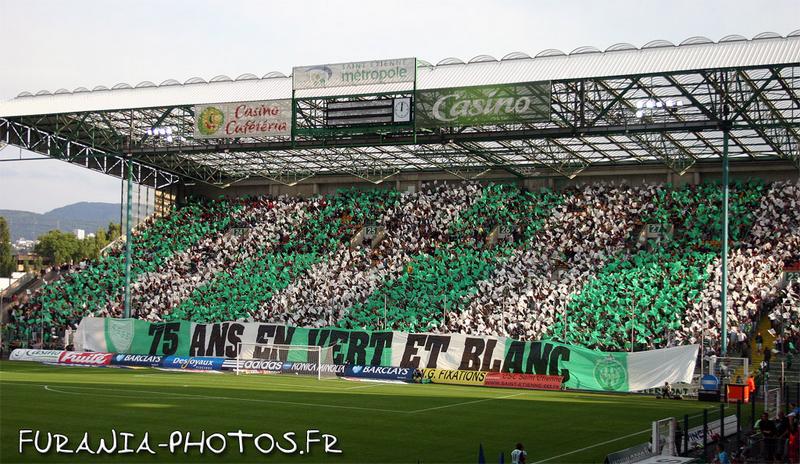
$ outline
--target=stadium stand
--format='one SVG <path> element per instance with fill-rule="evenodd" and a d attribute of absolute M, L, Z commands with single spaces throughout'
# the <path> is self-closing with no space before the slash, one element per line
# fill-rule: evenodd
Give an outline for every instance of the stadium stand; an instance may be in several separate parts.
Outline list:
<path fill-rule="evenodd" d="M 117 315 L 104 308 L 105 302 L 119 293 L 124 286 L 124 259 L 118 251 L 92 264 L 79 266 L 59 280 L 41 288 L 28 304 L 14 311 L 9 330 L 18 337 L 26 338 L 30 333 L 44 327 L 51 327 L 50 335 L 55 334 L 55 330 L 68 326 L 75 326 L 87 313 L 99 316 Z M 240 205 L 224 201 L 201 201 L 187 205 L 166 218 L 154 221 L 150 225 L 137 230 L 133 236 L 133 259 L 131 272 L 134 279 L 145 272 L 152 272 L 174 253 L 187 248 L 207 234 L 229 227 L 233 215 L 240 209 Z"/>
<path fill-rule="evenodd" d="M 260 312 L 255 315 L 255 320 L 316 326 L 329 325 L 336 321 L 347 318 L 347 310 L 352 307 L 362 305 L 384 282 L 398 280 L 413 257 L 430 251 L 438 244 L 444 244 L 450 241 L 448 227 L 481 191 L 477 184 L 465 184 L 449 188 L 446 184 L 433 183 L 418 194 L 402 195 L 376 222 L 377 226 L 384 228 L 387 232 L 384 238 L 372 248 L 356 247 L 342 247 L 332 252 L 329 259 L 313 267 L 285 290 L 264 303 Z"/>
<path fill-rule="evenodd" d="M 794 350 L 800 345 L 800 281 L 794 280 L 789 283 L 786 289 L 782 291 L 778 298 L 779 302 L 772 310 L 769 315 L 770 320 L 779 333 L 783 333 L 787 341 L 787 347 L 791 341 Z"/>
<path fill-rule="evenodd" d="M 176 320 L 213 321 L 246 318 L 297 325 L 384 328 L 399 330 L 504 335 L 526 340 L 549 338 L 607 350 L 632 349 L 642 349 L 719 339 L 719 272 L 720 189 L 715 183 L 683 186 L 594 184 L 555 190 L 528 191 L 513 185 L 433 182 L 412 194 L 386 189 L 340 191 L 332 195 L 297 198 L 284 196 L 195 201 L 135 232 L 132 297 L 135 316 L 152 321 Z M 800 187 L 794 182 L 764 183 L 754 181 L 732 185 L 730 201 L 731 233 L 730 336 L 749 336 L 766 308 L 772 318 L 797 335 L 800 291 L 795 281 L 784 291 L 777 285 L 785 263 L 800 260 Z M 78 266 L 61 279 L 40 288 L 30 301 L 14 308 L 12 329 L 20 339 L 45 327 L 51 338 L 86 315 L 119 316 L 122 309 L 123 259 L 114 253 L 94 263 Z"/>

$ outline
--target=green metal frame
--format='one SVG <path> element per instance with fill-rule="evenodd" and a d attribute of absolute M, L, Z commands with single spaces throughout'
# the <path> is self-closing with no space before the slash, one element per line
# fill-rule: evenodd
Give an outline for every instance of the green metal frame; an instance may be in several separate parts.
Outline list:
<path fill-rule="evenodd" d="M 254 177 L 291 183 L 322 176 L 351 175 L 380 180 L 393 173 L 422 172 L 471 173 L 503 169 L 513 176 L 552 173 L 572 177 L 592 165 L 661 164 L 681 175 L 695 164 L 722 160 L 723 125 L 729 128 L 729 157 L 733 160 L 789 160 L 800 168 L 800 64 L 772 65 L 552 81 L 551 121 L 542 123 L 417 130 L 413 124 L 370 130 L 325 128 L 297 109 L 300 104 L 351 99 L 367 99 L 389 94 L 368 93 L 325 97 L 295 97 L 293 103 L 293 136 L 207 140 L 193 139 L 193 107 L 185 105 L 0 119 L 0 140 L 114 175 L 121 175 L 122 169 L 111 169 L 102 162 L 86 161 L 84 154 L 91 152 L 109 161 L 124 162 L 119 153 L 130 153 L 134 162 L 158 173 L 159 184 L 189 181 L 223 186 Z M 681 99 L 684 104 L 678 111 L 664 111 L 636 119 L 636 101 L 652 99 Z M 147 136 L 146 129 L 157 126 L 173 126 L 177 132 L 173 143 Z M 394 95 L 413 95 L 417 85 L 411 90 L 390 92 Z M 130 151 L 125 150 L 130 126 L 133 130 Z M 75 147 L 81 147 L 82 155 L 76 158 Z"/>

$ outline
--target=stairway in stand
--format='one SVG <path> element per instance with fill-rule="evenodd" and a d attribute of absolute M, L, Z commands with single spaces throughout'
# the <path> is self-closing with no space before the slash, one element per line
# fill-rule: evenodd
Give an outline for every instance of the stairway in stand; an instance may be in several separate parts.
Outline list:
<path fill-rule="evenodd" d="M 771 328 L 771 323 L 766 313 L 759 321 L 757 328 L 750 341 L 751 343 L 751 352 L 750 367 L 751 375 L 755 375 L 759 368 L 764 358 L 763 353 L 763 349 L 767 347 L 773 350 L 776 337 L 769 333 L 769 329 Z M 756 341 L 756 333 L 761 333 L 763 340 L 762 350 L 757 350 Z M 773 361 L 775 358 L 773 355 Z"/>
<path fill-rule="evenodd" d="M 771 386 L 775 386 L 780 381 L 782 373 L 788 389 L 782 393 L 788 395 L 788 402 L 797 402 L 800 396 L 800 363 L 796 354 L 790 367 L 788 364 L 787 356 L 773 351 L 770 362 L 769 371 L 769 381 Z M 776 337 L 769 333 L 771 326 L 769 318 L 765 315 L 759 322 L 756 333 L 760 332 L 763 337 L 763 346 L 760 352 L 756 350 L 755 343 L 755 334 L 753 337 L 750 369 L 753 375 L 757 372 L 763 359 L 763 348 L 767 347 L 771 350 L 775 350 L 775 343 Z M 787 403 L 785 397 L 782 402 Z"/>

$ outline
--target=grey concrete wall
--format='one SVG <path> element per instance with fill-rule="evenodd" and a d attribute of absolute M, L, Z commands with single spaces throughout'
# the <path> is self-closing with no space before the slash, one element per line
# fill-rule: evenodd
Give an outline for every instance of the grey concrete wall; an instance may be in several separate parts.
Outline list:
<path fill-rule="evenodd" d="M 561 189 L 572 186 L 596 183 L 626 183 L 630 185 L 646 183 L 670 183 L 676 186 L 721 180 L 721 163 L 695 165 L 681 176 L 664 166 L 657 165 L 649 166 L 604 166 L 590 167 L 571 179 L 557 173 L 550 173 L 522 179 L 502 170 L 496 170 L 484 174 L 474 180 L 481 183 L 513 183 L 532 190 L 542 188 Z M 292 186 L 282 184 L 265 179 L 248 179 L 230 186 L 224 189 L 204 184 L 185 186 L 186 193 L 212 198 L 221 196 L 232 197 L 247 195 L 285 195 L 307 196 L 318 194 L 330 194 L 341 188 L 380 189 L 390 189 L 419 191 L 423 183 L 436 180 L 452 183 L 463 182 L 461 178 L 448 173 L 436 173 L 423 172 L 396 175 L 380 183 L 375 184 L 354 176 L 324 176 L 311 178 Z M 800 171 L 793 164 L 786 162 L 732 162 L 730 166 L 730 180 L 760 179 L 767 181 L 791 180 L 796 181 L 800 178 Z"/>

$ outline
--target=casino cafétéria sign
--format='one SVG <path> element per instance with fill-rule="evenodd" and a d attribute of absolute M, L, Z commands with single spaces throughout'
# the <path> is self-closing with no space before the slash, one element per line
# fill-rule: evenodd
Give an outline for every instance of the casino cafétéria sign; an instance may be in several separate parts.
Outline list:
<path fill-rule="evenodd" d="M 255 137 L 286 136 L 291 135 L 292 99 L 279 100 L 198 105 L 194 107 L 195 120 L 194 137 L 203 139 L 214 138 L 232 138 Z"/>

